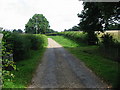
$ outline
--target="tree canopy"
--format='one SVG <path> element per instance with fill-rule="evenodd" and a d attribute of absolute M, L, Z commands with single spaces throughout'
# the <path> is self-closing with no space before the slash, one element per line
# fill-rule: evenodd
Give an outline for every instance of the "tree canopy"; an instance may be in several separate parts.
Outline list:
<path fill-rule="evenodd" d="M 24 32 L 20 29 L 16 30 L 15 28 L 13 31 L 15 33 L 22 33 Z"/>
<path fill-rule="evenodd" d="M 107 3 L 103 2 L 83 2 L 83 6 L 84 8 L 81 13 L 82 14 L 78 14 L 78 17 L 82 18 L 81 19 L 79 24 L 78 24 L 83 31 L 88 33 L 88 41 L 93 41 L 95 42 L 97 40 L 94 33 L 96 31 L 103 31 L 109 27 L 114 24 L 114 25 L 118 25 L 119 28 L 119 25 L 115 23 L 119 23 L 119 21 L 118 21 L 120 17 L 119 14 L 120 16 L 120 10 L 119 3 L 117 2 L 105 2 Z"/>
<path fill-rule="evenodd" d="M 80 27 L 78 26 L 73 26 L 73 27 L 67 30 L 66 28 L 64 31 L 80 31 Z"/>
<path fill-rule="evenodd" d="M 46 33 L 49 29 L 50 28 L 48 20 L 45 18 L 46 17 L 42 15 L 44 14 L 36 14 L 31 18 L 30 18 L 28 22 L 25 26 L 25 33 L 29 33 L 36 34 L 42 33 L 42 34 Z"/>

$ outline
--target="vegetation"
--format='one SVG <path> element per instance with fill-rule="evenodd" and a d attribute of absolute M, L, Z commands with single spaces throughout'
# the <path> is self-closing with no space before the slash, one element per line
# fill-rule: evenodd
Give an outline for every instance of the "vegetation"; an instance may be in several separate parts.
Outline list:
<path fill-rule="evenodd" d="M 32 74 L 35 70 L 37 65 L 40 61 L 40 59 L 45 49 L 45 47 L 47 44 L 47 39 L 45 35 L 39 35 L 22 34 L 12 33 L 8 31 L 4 31 L 3 34 L 4 34 L 3 39 L 3 52 L 2 50 L 3 57 L 2 63 L 3 61 L 3 84 L 4 84 L 3 88 L 22 88 L 27 86 L 30 81 L 32 77 Z M 12 57 L 11 55 L 13 55 L 13 59 Z"/>
<path fill-rule="evenodd" d="M 119 64 L 118 63 L 108 59 L 108 58 L 105 57 L 101 55 L 98 49 L 98 46 L 93 45 L 91 46 L 74 42 L 75 41 L 66 38 L 62 36 L 48 36 L 54 39 L 56 41 L 63 46 L 73 54 L 85 63 L 86 65 L 87 66 L 95 72 L 95 74 L 96 74 L 102 79 L 108 83 L 110 85 L 112 85 L 112 87 L 117 87 L 119 83 L 118 79 L 119 71 L 118 73 L 118 68 Z"/>
<path fill-rule="evenodd" d="M 109 29 L 107 28 L 111 26 L 108 25 L 114 24 L 112 25 L 116 25 L 116 20 L 118 22 L 119 14 L 118 9 L 119 11 L 119 3 L 115 2 L 116 3 L 104 3 L 100 2 L 102 3 L 98 2 L 100 3 L 96 2 L 83 2 L 84 10 L 82 10 L 81 14 L 77 14 L 79 15 L 77 16 L 81 18 L 79 25 L 79 26 L 83 31 L 87 33 L 88 37 L 87 35 L 88 39 L 87 39 L 89 44 L 95 44 L 96 40 L 97 42 L 95 31 L 102 31 L 106 29 Z M 118 25 L 120 24 L 117 24 L 117 26 Z M 109 9 L 110 8 L 112 9 Z M 94 13 L 95 12 L 97 13 Z"/>
<path fill-rule="evenodd" d="M 13 31 L 15 33 L 22 33 L 24 32 L 20 29 L 16 30 L 15 28 Z"/>
<path fill-rule="evenodd" d="M 119 40 L 117 40 L 110 34 L 107 33 L 100 36 L 97 36 L 98 38 L 97 42 L 96 42 L 98 46 L 99 51 L 102 55 L 115 61 L 118 61 L 119 63 L 120 58 L 119 51 L 120 47 L 120 43 L 117 41 Z M 65 37 L 70 39 L 76 42 L 81 45 L 81 43 L 85 45 L 85 44 L 88 45 L 89 45 L 87 42 L 87 38 L 88 38 L 86 33 L 80 32 L 62 32 L 61 34 Z"/>
<path fill-rule="evenodd" d="M 8 32 L 7 33 L 5 32 L 6 33 L 3 37 L 3 41 L 6 41 L 6 44 L 3 46 L 5 46 L 7 51 L 10 52 L 12 50 L 11 54 L 12 53 L 13 53 L 13 57 L 14 61 L 17 61 L 25 59 L 27 57 L 29 57 L 30 50 L 36 50 L 44 46 L 42 45 L 44 42 L 42 38 L 42 36 L 38 35 L 40 36 L 36 35 L 34 35 L 30 34 L 32 35 L 28 34 L 19 34 Z"/>
<path fill-rule="evenodd" d="M 45 17 L 45 16 L 42 15 L 44 14 L 36 14 L 31 18 L 30 18 L 28 22 L 25 26 L 25 33 L 37 34 L 41 33 L 44 34 L 48 31 L 50 26 L 49 27 L 49 23 Z"/>
<path fill-rule="evenodd" d="M 66 29 L 63 31 L 80 31 L 80 27 L 78 26 L 73 26 L 73 27 L 67 30 Z"/>

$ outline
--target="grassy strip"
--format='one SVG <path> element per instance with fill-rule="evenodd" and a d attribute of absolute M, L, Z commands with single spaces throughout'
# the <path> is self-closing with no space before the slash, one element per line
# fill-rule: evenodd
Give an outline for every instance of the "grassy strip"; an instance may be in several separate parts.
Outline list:
<path fill-rule="evenodd" d="M 35 71 L 35 70 L 40 62 L 41 62 L 41 59 L 45 50 L 46 45 L 47 47 L 47 37 L 46 39 L 44 35 L 44 42 L 45 40 L 44 47 L 44 48 L 40 48 L 40 49 L 35 51 L 33 50 L 30 51 L 30 57 L 24 60 L 20 61 L 16 63 L 17 69 L 16 71 L 12 71 L 12 73 L 16 76 L 11 80 L 13 81 L 8 81 L 8 80 L 4 82 L 4 88 L 3 86 L 4 90 L 6 88 L 26 88 L 27 86 L 30 82 L 32 78 L 33 74 Z"/>
<path fill-rule="evenodd" d="M 98 75 L 98 76 L 109 84 L 113 86 L 111 87 L 117 87 L 118 83 L 119 83 L 118 80 L 118 63 L 115 62 L 104 57 L 100 55 L 98 49 L 97 51 L 98 47 L 96 46 L 89 46 L 81 44 L 80 46 L 76 43 L 71 40 L 68 39 L 61 36 L 49 36 L 52 38 L 60 44 L 67 49 L 74 55 L 78 58 L 85 63 L 85 65 L 89 67 L 91 69 L 92 69 L 95 74 Z"/>

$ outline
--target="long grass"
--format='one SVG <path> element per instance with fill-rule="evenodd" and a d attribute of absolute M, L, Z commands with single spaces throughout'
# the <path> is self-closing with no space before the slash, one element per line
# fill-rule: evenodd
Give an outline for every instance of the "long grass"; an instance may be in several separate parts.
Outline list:
<path fill-rule="evenodd" d="M 33 73 L 35 73 L 35 71 L 38 65 L 41 61 L 41 59 L 45 50 L 45 49 L 47 45 L 47 38 L 46 36 L 42 36 L 45 38 L 43 38 L 45 42 L 44 43 L 44 48 L 40 48 L 39 50 L 32 50 L 31 49 L 29 58 L 27 58 L 24 60 L 16 62 L 16 67 L 18 68 L 14 71 L 11 72 L 16 76 L 11 80 L 13 81 L 9 81 L 8 78 L 4 83 L 3 89 L 10 88 L 14 89 L 15 88 L 22 88 L 20 89 L 25 88 L 30 84 L 30 82 L 33 76 Z"/>
<path fill-rule="evenodd" d="M 101 55 L 100 54 L 98 50 L 98 46 L 91 46 L 80 44 L 79 45 L 75 42 L 66 38 L 65 38 L 62 36 L 51 36 L 51 38 L 58 42 L 60 44 L 64 47 L 75 56 L 85 63 L 86 66 L 88 67 L 97 75 L 111 86 L 113 87 L 117 87 L 119 83 L 118 80 L 118 74 L 119 76 L 118 68 L 119 64 L 118 63 L 108 59 L 109 58 L 106 58 Z"/>

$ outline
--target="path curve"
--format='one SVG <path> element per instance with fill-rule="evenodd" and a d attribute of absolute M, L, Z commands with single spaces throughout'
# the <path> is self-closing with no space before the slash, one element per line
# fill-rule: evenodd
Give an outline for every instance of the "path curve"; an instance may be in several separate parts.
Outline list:
<path fill-rule="evenodd" d="M 92 71 L 85 66 L 83 62 L 82 62 L 76 58 L 71 54 L 67 51 L 60 45 L 56 42 L 50 38 L 48 38 L 48 47 L 42 59 L 42 63 L 39 65 L 33 78 L 31 82 L 31 86 L 30 84 L 28 88 L 39 88 L 43 89 L 48 88 L 105 88 L 108 86 L 100 80 Z"/>

